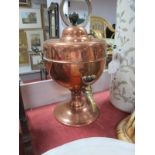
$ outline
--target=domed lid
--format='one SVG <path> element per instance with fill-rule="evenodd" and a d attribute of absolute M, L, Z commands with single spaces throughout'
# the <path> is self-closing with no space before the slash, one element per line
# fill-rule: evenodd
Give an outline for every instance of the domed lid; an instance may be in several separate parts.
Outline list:
<path fill-rule="evenodd" d="M 79 26 L 71 26 L 69 27 L 68 27 L 63 30 L 62 37 L 60 39 L 61 41 L 68 42 L 66 41 L 73 42 L 79 42 L 88 41 L 89 39 L 86 31 L 83 27 Z"/>
<path fill-rule="evenodd" d="M 71 14 L 70 14 L 69 18 L 71 23 L 72 23 L 72 26 L 67 27 L 63 30 L 62 35 L 60 39 L 53 39 L 45 41 L 44 46 L 44 57 L 50 61 L 53 60 L 59 62 L 57 61 L 62 61 L 62 60 L 68 63 L 69 62 L 76 62 L 76 63 L 92 61 L 97 61 L 101 59 L 105 58 L 106 54 L 106 45 L 104 41 L 100 40 L 95 38 L 89 37 L 84 27 L 77 25 L 77 23 L 78 15 L 75 13 Z"/>

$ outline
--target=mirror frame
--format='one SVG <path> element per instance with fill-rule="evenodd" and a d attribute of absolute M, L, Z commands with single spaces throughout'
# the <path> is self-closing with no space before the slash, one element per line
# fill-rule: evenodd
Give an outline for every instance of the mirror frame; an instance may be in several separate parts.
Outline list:
<path fill-rule="evenodd" d="M 60 11 L 61 17 L 64 23 L 68 26 L 72 26 L 72 23 L 68 20 L 70 19 L 66 18 L 66 16 L 64 14 L 63 10 L 64 4 L 66 0 L 62 0 L 60 4 Z M 92 12 L 92 8 L 91 1 L 89 0 L 85 0 L 86 3 L 88 7 L 88 14 L 84 22 L 78 25 L 79 26 L 83 26 L 84 28 L 87 24 L 89 20 L 89 18 Z"/>

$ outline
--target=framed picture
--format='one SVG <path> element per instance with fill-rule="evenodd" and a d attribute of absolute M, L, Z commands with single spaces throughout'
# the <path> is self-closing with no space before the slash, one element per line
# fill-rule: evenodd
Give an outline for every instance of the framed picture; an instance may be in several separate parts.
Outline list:
<path fill-rule="evenodd" d="M 19 50 L 19 65 L 25 65 L 29 64 L 29 57 L 28 53 L 27 48 L 24 48 L 20 47 Z"/>
<path fill-rule="evenodd" d="M 26 29 L 30 28 L 28 29 L 35 28 L 40 28 L 42 27 L 41 22 L 41 18 L 40 9 L 32 9 L 20 8 L 19 11 L 19 28 L 22 29 Z"/>
<path fill-rule="evenodd" d="M 26 31 L 27 40 L 28 44 L 28 51 L 32 51 L 37 52 L 42 51 L 43 47 L 43 40 L 44 42 L 43 34 L 43 30 L 32 30 L 30 31 Z"/>
<path fill-rule="evenodd" d="M 30 7 L 31 5 L 31 0 L 19 0 L 19 6 Z"/>
<path fill-rule="evenodd" d="M 29 64 L 29 58 L 27 48 L 27 42 L 26 33 L 22 30 L 20 30 L 19 33 L 19 65 L 22 65 Z"/>
<path fill-rule="evenodd" d="M 40 62 L 42 61 L 42 58 L 40 54 L 31 53 L 30 55 L 31 69 L 34 70 L 39 70 L 40 68 L 40 64 L 41 66 Z"/>
<path fill-rule="evenodd" d="M 22 48 L 27 48 L 27 39 L 26 34 L 24 30 L 19 30 L 19 47 Z"/>
<path fill-rule="evenodd" d="M 46 5 L 45 4 L 41 4 L 41 13 L 42 21 L 42 25 L 43 29 L 48 30 L 49 25 L 48 14 L 48 9 Z"/>

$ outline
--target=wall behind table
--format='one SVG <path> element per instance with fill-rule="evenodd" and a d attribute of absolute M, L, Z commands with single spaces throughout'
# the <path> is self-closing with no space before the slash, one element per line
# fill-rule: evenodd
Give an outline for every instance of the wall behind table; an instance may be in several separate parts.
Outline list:
<path fill-rule="evenodd" d="M 108 21 L 112 24 L 116 23 L 116 8 L 117 0 L 92 0 L 92 15 L 95 16 L 99 16 L 106 19 Z"/>

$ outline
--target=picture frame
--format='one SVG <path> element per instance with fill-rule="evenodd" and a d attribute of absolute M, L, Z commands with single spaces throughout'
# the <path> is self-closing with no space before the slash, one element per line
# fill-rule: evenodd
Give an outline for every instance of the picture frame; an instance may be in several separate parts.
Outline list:
<path fill-rule="evenodd" d="M 48 14 L 48 10 L 47 5 L 43 4 L 42 3 L 40 7 L 41 11 L 42 25 L 42 26 L 44 30 L 48 30 L 49 26 Z"/>
<path fill-rule="evenodd" d="M 43 47 L 44 38 L 43 35 L 43 30 L 42 29 L 40 30 L 27 30 L 26 32 L 28 47 L 28 51 L 31 52 L 33 51 L 36 52 L 42 51 Z"/>
<path fill-rule="evenodd" d="M 20 47 L 19 50 L 19 65 L 28 65 L 29 63 L 29 56 L 27 50 L 27 48 L 24 48 Z"/>
<path fill-rule="evenodd" d="M 48 10 L 47 5 L 43 4 L 41 4 L 40 7 L 41 12 L 42 24 L 44 38 L 45 40 L 49 39 L 49 23 L 48 14 Z"/>
<path fill-rule="evenodd" d="M 41 63 L 40 62 L 42 61 L 42 57 L 40 53 L 30 53 L 30 57 L 31 69 L 34 70 L 39 70 L 40 68 Z"/>
<path fill-rule="evenodd" d="M 41 28 L 42 26 L 41 20 L 41 16 L 40 9 L 20 8 L 19 11 L 19 29 L 28 29 L 37 28 Z"/>
<path fill-rule="evenodd" d="M 32 6 L 31 5 L 31 0 L 19 0 L 19 6 L 28 7 Z"/>
<path fill-rule="evenodd" d="M 26 33 L 22 30 L 20 30 L 19 33 L 19 65 L 25 65 L 29 64 L 29 57 L 27 49 L 27 42 Z"/>
<path fill-rule="evenodd" d="M 26 32 L 23 30 L 19 30 L 19 47 L 22 48 L 27 48 L 27 41 Z"/>

